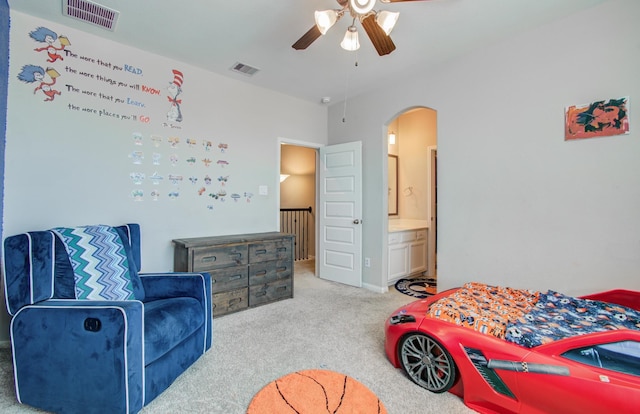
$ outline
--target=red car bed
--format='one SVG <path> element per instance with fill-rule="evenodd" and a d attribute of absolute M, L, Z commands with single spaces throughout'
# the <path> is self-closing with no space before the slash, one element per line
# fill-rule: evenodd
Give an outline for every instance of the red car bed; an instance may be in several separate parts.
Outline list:
<path fill-rule="evenodd" d="M 432 297 L 413 302 L 395 311 L 385 323 L 385 348 L 387 356 L 393 365 L 404 370 L 414 382 L 432 392 L 439 393 L 448 391 L 462 398 L 466 405 L 480 413 L 640 413 L 640 291 L 614 290 L 581 297 L 571 297 L 552 291 L 542 292 L 493 286 L 477 283 L 467 283 L 463 287 L 446 291 Z"/>

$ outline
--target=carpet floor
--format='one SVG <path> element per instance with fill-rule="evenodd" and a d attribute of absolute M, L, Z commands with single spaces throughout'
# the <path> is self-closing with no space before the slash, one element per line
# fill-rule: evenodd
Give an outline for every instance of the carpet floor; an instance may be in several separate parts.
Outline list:
<path fill-rule="evenodd" d="M 385 295 L 320 279 L 314 276 L 314 261 L 296 262 L 293 298 L 213 319 L 213 348 L 185 372 L 163 393 L 142 410 L 142 414 L 187 413 L 244 414 L 254 395 L 270 382 L 289 373 L 309 369 L 323 369 L 336 371 L 350 376 L 364 385 L 377 395 L 391 414 L 428 413 L 472 413 L 460 399 L 450 393 L 432 394 L 412 383 L 401 370 L 391 366 L 384 353 L 384 322 L 393 310 L 416 299 L 391 289 Z M 1 348 L 0 353 L 0 412 L 5 414 L 36 413 L 40 411 L 18 404 L 15 398 L 10 348 Z"/>

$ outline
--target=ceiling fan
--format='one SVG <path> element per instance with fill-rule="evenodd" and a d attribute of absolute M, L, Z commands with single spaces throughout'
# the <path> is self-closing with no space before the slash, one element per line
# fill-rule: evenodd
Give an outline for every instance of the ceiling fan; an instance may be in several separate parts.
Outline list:
<path fill-rule="evenodd" d="M 399 16 L 399 12 L 379 11 L 373 10 L 376 0 L 336 0 L 341 8 L 314 12 L 316 24 L 291 46 L 297 50 L 304 50 L 318 38 L 325 33 L 339 20 L 347 13 L 354 20 L 348 28 L 340 47 L 346 50 L 356 50 L 360 47 L 357 29 L 355 25 L 356 19 L 360 22 L 374 46 L 380 56 L 387 55 L 397 48 L 389 36 Z M 379 0 L 383 3 L 389 3 L 415 1 L 428 1 L 426 0 Z"/>

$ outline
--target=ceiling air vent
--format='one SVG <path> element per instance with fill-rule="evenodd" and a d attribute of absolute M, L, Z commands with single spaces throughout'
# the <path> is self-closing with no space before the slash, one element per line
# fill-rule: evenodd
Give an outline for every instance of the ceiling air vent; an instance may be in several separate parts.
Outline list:
<path fill-rule="evenodd" d="M 116 24 L 120 13 L 117 11 L 98 4 L 88 0 L 63 0 L 63 14 L 68 16 L 111 31 L 115 30 Z"/>
<path fill-rule="evenodd" d="M 240 73 L 246 76 L 252 76 L 259 71 L 259 69 L 242 63 L 236 62 L 231 68 L 231 70 L 235 72 Z"/>

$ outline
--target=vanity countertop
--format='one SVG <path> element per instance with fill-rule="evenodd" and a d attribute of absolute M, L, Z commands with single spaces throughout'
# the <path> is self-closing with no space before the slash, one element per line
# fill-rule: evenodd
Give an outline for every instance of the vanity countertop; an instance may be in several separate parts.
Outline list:
<path fill-rule="evenodd" d="M 428 220 L 404 219 L 389 219 L 388 222 L 388 232 L 392 233 L 411 230 L 424 229 L 429 227 L 429 223 Z"/>

